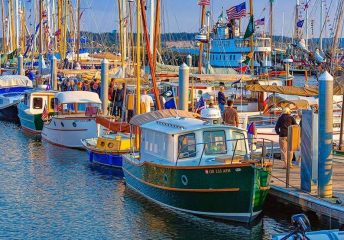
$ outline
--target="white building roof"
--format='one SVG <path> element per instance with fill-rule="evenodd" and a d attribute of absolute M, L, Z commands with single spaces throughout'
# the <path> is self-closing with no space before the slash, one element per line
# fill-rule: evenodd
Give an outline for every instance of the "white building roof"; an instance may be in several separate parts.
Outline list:
<path fill-rule="evenodd" d="M 188 118 L 170 117 L 171 118 L 166 118 L 150 122 L 142 125 L 141 128 L 144 129 L 160 132 L 162 132 L 166 134 L 176 134 L 198 130 L 204 128 L 213 128 L 211 129 L 218 128 L 231 128 L 231 127 L 224 125 L 211 125 L 206 122 L 202 120 L 192 118 Z"/>
<path fill-rule="evenodd" d="M 96 103 L 101 104 L 101 101 L 97 93 L 86 91 L 67 91 L 65 92 L 61 92 L 57 93 L 55 97 L 58 99 L 59 103 L 67 104 L 70 103 Z"/>
<path fill-rule="evenodd" d="M 5 87 L 14 87 L 16 86 L 31 87 L 33 86 L 32 82 L 28 77 L 20 75 L 3 75 L 5 76 L 0 76 L 0 88 Z"/>

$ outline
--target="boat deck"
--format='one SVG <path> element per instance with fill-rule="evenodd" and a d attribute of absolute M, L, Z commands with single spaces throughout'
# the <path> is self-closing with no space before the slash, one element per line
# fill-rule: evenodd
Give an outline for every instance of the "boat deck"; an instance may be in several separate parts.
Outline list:
<path fill-rule="evenodd" d="M 279 160 L 275 160 L 271 180 L 271 186 L 270 195 L 271 195 L 283 201 L 291 203 L 300 207 L 304 210 L 310 210 L 322 215 L 337 219 L 340 223 L 344 224 L 344 156 L 333 155 L 333 192 L 334 198 L 329 199 L 317 198 L 317 189 L 310 193 L 306 193 L 300 189 L 301 184 L 300 175 L 300 166 L 293 166 L 290 172 L 289 188 L 286 188 L 286 169 L 283 169 L 284 163 Z"/>

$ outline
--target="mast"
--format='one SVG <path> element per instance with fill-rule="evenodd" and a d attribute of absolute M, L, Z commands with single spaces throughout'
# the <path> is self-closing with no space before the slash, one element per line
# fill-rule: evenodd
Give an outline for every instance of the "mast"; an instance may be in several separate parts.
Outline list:
<path fill-rule="evenodd" d="M 123 69 L 123 77 L 125 77 L 126 69 L 127 51 L 127 24 L 128 20 L 127 15 L 127 9 L 126 4 L 127 0 L 122 0 L 122 19 L 123 29 L 122 28 L 123 34 L 123 58 L 124 62 Z M 125 18 L 125 21 L 123 21 L 124 20 Z"/>
<path fill-rule="evenodd" d="M 81 61 L 80 60 L 80 17 L 81 19 L 80 12 L 81 0 L 77 0 L 77 37 L 76 44 L 77 58 L 77 62 Z"/>
<path fill-rule="evenodd" d="M 39 1 L 39 54 L 42 54 L 43 52 L 43 23 L 42 19 L 43 11 L 43 1 Z"/>
<path fill-rule="evenodd" d="M 299 35 L 299 31 L 297 26 L 298 18 L 299 1 L 300 0 L 296 0 L 295 13 L 295 17 L 294 22 L 295 20 L 294 27 L 294 39 L 298 39 Z"/>
<path fill-rule="evenodd" d="M 270 39 L 271 37 L 270 42 L 270 48 L 272 52 L 273 46 L 272 48 L 273 44 L 273 1 L 275 0 L 270 0 L 270 13 L 269 11 L 270 18 L 269 16 L 270 20 Z"/>
<path fill-rule="evenodd" d="M 158 111 L 162 109 L 159 95 L 159 91 L 157 87 L 155 71 L 153 64 L 153 61 L 150 47 L 149 36 L 148 32 L 146 14 L 144 8 L 144 3 L 145 2 L 141 1 L 141 13 L 143 22 L 145 41 L 146 39 L 146 46 L 148 59 L 151 75 L 152 79 L 153 89 L 156 101 Z"/>
<path fill-rule="evenodd" d="M 25 19 L 25 10 L 24 5 L 21 9 L 21 45 L 20 43 L 21 47 L 21 53 L 24 53 L 25 52 L 26 44 L 26 28 L 25 24 L 26 26 Z"/>
<path fill-rule="evenodd" d="M 137 0 L 136 22 L 136 80 L 137 78 L 136 87 L 136 113 L 137 115 L 141 113 L 141 109 L 140 105 L 141 99 L 140 93 L 141 85 L 141 48 L 140 50 L 141 42 L 141 37 L 140 39 L 141 31 L 141 26 L 140 15 L 141 11 L 140 7 L 141 3 L 141 0 Z"/>
<path fill-rule="evenodd" d="M 199 44 L 199 56 L 198 73 L 201 74 L 202 74 L 203 54 L 203 42 L 199 42 L 200 46 Z M 201 27 L 202 29 L 205 23 L 206 7 L 205 3 L 200 6 L 202 7 L 201 20 Z"/>
<path fill-rule="evenodd" d="M 153 54 L 154 50 L 155 34 L 155 30 L 156 28 L 154 19 L 155 11 L 155 6 L 154 0 L 150 0 L 150 31 L 149 29 L 150 35 L 149 33 L 150 40 L 150 44 L 151 54 Z"/>
<path fill-rule="evenodd" d="M 16 38 L 15 23 L 14 16 L 13 11 L 14 13 L 13 6 L 13 0 L 9 0 L 9 15 L 11 35 L 10 39 L 11 41 L 11 51 L 15 50 L 16 45 L 17 47 Z"/>
<path fill-rule="evenodd" d="M 250 38 L 250 49 L 251 53 L 254 52 L 254 34 L 252 34 L 252 36 Z M 254 73 L 254 53 L 251 60 L 250 59 L 251 67 L 250 65 L 251 74 Z M 253 17 L 253 0 L 250 0 L 250 18 Z"/>
<path fill-rule="evenodd" d="M 323 48 L 323 42 L 322 44 L 323 40 L 322 34 L 323 24 L 323 0 L 320 0 L 320 29 L 319 44 L 319 48 L 321 53 Z"/>
<path fill-rule="evenodd" d="M 2 47 L 3 53 L 6 53 L 7 51 L 6 45 L 8 44 L 6 44 L 5 23 L 6 23 L 5 16 L 5 7 L 4 0 L 1 0 L 1 6 L 2 22 Z"/>
<path fill-rule="evenodd" d="M 306 35 L 305 43 L 307 50 L 308 48 L 308 6 L 309 0 L 306 1 L 305 11 L 306 17 L 305 15 L 306 27 L 305 31 Z"/>
<path fill-rule="evenodd" d="M 208 39 L 207 46 L 207 50 L 206 55 L 207 59 L 207 63 L 206 70 L 207 68 L 207 73 L 209 73 L 209 69 L 208 69 L 210 61 L 210 49 L 211 45 L 210 38 L 210 18 L 211 14 L 209 10 L 206 14 L 207 18 L 207 41 Z"/>
<path fill-rule="evenodd" d="M 123 28 L 123 24 L 122 7 L 122 0 L 118 0 L 118 4 L 119 20 L 120 40 L 119 38 L 120 44 L 121 59 L 122 71 L 122 78 L 126 77 L 125 76 L 124 67 L 125 58 L 124 57 L 124 45 Z"/>
<path fill-rule="evenodd" d="M 134 58 L 135 54 L 134 45 L 134 41 L 133 24 L 133 19 L 132 14 L 133 10 L 132 3 L 133 5 L 133 0 L 129 0 L 129 10 L 130 26 L 130 36 L 131 50 L 130 48 L 131 52 L 131 60 L 133 65 L 132 65 L 134 69 Z"/>
<path fill-rule="evenodd" d="M 19 49 L 20 39 L 20 24 L 19 7 L 19 1 L 17 0 L 15 0 L 15 19 L 16 17 L 15 21 L 16 35 L 16 49 Z"/>
<path fill-rule="evenodd" d="M 154 37 L 153 54 L 153 63 L 154 69 L 156 69 L 157 57 L 157 51 L 159 38 L 160 30 L 160 0 L 156 0 L 156 11 L 155 20 L 154 33 Z"/>

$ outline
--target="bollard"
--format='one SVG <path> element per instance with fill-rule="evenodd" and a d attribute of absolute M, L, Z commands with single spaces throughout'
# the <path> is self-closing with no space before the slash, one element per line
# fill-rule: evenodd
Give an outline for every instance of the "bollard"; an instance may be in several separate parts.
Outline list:
<path fill-rule="evenodd" d="M 39 74 L 42 75 L 43 71 L 43 60 L 44 62 L 43 55 L 41 54 L 39 54 Z"/>
<path fill-rule="evenodd" d="M 187 55 L 186 60 L 186 64 L 190 67 L 192 67 L 192 57 L 189 53 L 189 55 Z"/>
<path fill-rule="evenodd" d="M 326 71 L 320 75 L 319 80 L 319 118 L 318 141 L 318 149 L 322 151 L 318 151 L 318 193 L 319 197 L 332 197 L 332 159 L 333 125 L 333 77 Z"/>
<path fill-rule="evenodd" d="M 20 54 L 18 57 L 17 70 L 17 74 L 20 75 L 25 75 L 24 69 L 23 56 Z"/>
<path fill-rule="evenodd" d="M 51 88 L 56 91 L 58 90 L 57 75 L 57 60 L 55 56 L 52 57 L 50 63 L 51 61 L 51 72 L 50 76 L 51 82 Z"/>
<path fill-rule="evenodd" d="M 103 59 L 101 63 L 101 92 L 102 110 L 103 114 L 106 115 L 108 114 L 108 87 L 109 83 L 108 78 L 109 65 L 109 61 L 107 59 Z"/>
<path fill-rule="evenodd" d="M 189 92 L 188 94 L 189 86 L 189 68 L 184 62 L 179 68 L 179 109 L 181 110 L 188 111 L 188 98 Z"/>

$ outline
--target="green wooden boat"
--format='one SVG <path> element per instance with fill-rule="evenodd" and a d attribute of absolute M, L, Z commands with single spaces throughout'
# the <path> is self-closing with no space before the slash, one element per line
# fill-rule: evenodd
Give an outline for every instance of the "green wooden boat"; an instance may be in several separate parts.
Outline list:
<path fill-rule="evenodd" d="M 201 120 L 190 118 L 171 117 L 152 121 L 140 125 L 142 135 L 141 136 L 140 153 L 123 155 L 123 168 L 127 186 L 153 201 L 165 207 L 203 216 L 243 222 L 249 222 L 255 219 L 261 211 L 268 193 L 270 174 L 272 167 L 272 163 L 262 159 L 258 160 L 251 159 L 246 131 L 238 128 L 225 125 L 213 125 Z M 140 115 L 135 117 L 131 122 L 139 122 Z M 140 118 L 147 119 L 147 114 L 143 114 Z"/>

